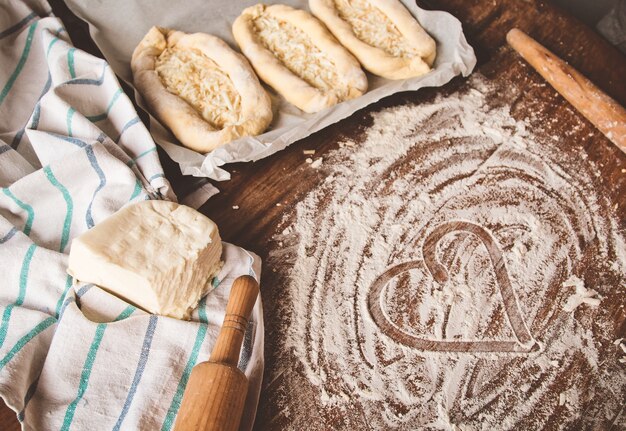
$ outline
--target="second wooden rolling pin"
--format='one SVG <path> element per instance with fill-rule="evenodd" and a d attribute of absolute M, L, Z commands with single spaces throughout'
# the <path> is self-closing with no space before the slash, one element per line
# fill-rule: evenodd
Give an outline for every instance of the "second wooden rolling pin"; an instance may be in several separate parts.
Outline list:
<path fill-rule="evenodd" d="M 507 35 L 507 40 L 510 45 L 571 104 L 621 150 L 626 153 L 626 110 L 617 102 L 607 95 L 590 81 L 571 66 L 562 60 L 533 39 L 518 29 L 511 29 Z"/>
<path fill-rule="evenodd" d="M 208 362 L 200 363 L 193 368 L 183 398 L 176 421 L 175 431 L 238 431 L 247 394 L 248 382 L 243 372 L 237 368 L 242 343 L 250 314 L 257 298 L 259 287 L 255 279 L 249 276 L 241 276 L 233 283 L 222 327 Z"/>

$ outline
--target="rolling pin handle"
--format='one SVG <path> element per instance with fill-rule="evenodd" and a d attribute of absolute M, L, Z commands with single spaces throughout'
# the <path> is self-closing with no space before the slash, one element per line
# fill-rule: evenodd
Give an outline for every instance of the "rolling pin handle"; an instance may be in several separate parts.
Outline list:
<path fill-rule="evenodd" d="M 509 31 L 506 37 L 508 43 L 514 49 L 557 91 L 601 132 L 622 151 L 626 153 L 626 109 L 606 94 L 589 80 L 570 65 L 520 30 L 514 28 Z"/>
<path fill-rule="evenodd" d="M 208 362 L 203 362 L 195 366 L 191 373 L 176 420 L 175 431 L 238 431 L 246 399 L 248 383 L 244 373 L 237 368 L 241 347 L 247 326 L 249 317 L 258 295 L 259 287 L 255 279 L 249 276 L 241 276 L 235 280 L 232 286 L 223 324 Z"/>

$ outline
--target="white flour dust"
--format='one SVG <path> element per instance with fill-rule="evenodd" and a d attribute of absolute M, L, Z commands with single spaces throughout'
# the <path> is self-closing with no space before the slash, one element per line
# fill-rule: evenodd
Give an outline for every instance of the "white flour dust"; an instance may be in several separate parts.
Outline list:
<path fill-rule="evenodd" d="M 595 193 L 593 182 L 597 171 L 580 150 L 572 148 L 570 154 L 538 142 L 526 124 L 512 118 L 506 107 L 490 108 L 486 101 L 489 86 L 479 76 L 467 93 L 438 98 L 428 105 L 395 107 L 376 113 L 362 143 L 346 142 L 324 159 L 325 182 L 297 205 L 292 221 L 275 239 L 285 245 L 271 253 L 268 265 L 285 273 L 290 317 L 283 330 L 287 337 L 283 349 L 300 359 L 308 379 L 319 391 L 318 405 L 358 412 L 373 429 L 538 429 L 550 423 L 588 427 L 612 422 L 626 397 L 626 380 L 612 316 L 624 297 L 625 245 L 605 198 Z M 599 295 L 579 299 L 587 305 L 575 306 L 571 294 L 588 292 Z M 582 280 L 582 292 L 570 277 Z"/>

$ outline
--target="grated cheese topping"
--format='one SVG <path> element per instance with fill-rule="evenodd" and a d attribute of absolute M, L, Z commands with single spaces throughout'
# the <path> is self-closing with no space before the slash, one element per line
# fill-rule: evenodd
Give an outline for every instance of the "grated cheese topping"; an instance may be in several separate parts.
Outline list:
<path fill-rule="evenodd" d="M 373 6 L 366 0 L 335 0 L 335 7 L 341 19 L 349 23 L 356 37 L 368 44 L 383 50 L 387 53 L 395 57 L 411 58 L 419 56 L 414 47 L 410 45 L 392 21 L 379 9 Z"/>
<path fill-rule="evenodd" d="M 155 70 L 166 89 L 184 100 L 190 105 L 208 122 L 217 129 L 221 129 L 229 125 L 235 125 L 241 123 L 241 98 L 228 75 L 212 60 L 199 51 L 168 48 L 162 52 L 156 61 Z"/>
<path fill-rule="evenodd" d="M 324 92 L 334 94 L 340 101 L 348 98 L 349 88 L 345 85 L 341 85 L 342 81 L 336 70 L 335 65 L 329 57 L 315 46 L 308 35 L 294 25 L 266 14 L 262 14 L 253 21 L 255 31 L 260 42 L 269 50 L 291 71 L 312 86 Z"/>

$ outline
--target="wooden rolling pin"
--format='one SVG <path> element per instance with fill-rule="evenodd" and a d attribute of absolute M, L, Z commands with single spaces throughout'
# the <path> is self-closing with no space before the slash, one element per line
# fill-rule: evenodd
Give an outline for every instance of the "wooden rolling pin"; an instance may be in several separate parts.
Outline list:
<path fill-rule="evenodd" d="M 621 150 L 626 153 L 626 110 L 617 102 L 606 94 L 576 70 L 533 39 L 518 29 L 511 29 L 506 37 L 509 44 L 571 104 Z"/>
<path fill-rule="evenodd" d="M 237 368 L 242 343 L 251 311 L 255 303 L 259 290 L 257 282 L 251 276 L 241 276 L 235 280 L 232 287 L 223 324 L 208 362 L 200 363 L 193 368 L 183 398 L 175 424 L 175 431 L 237 431 L 241 420 L 248 388 L 248 382 L 243 372 Z"/>

